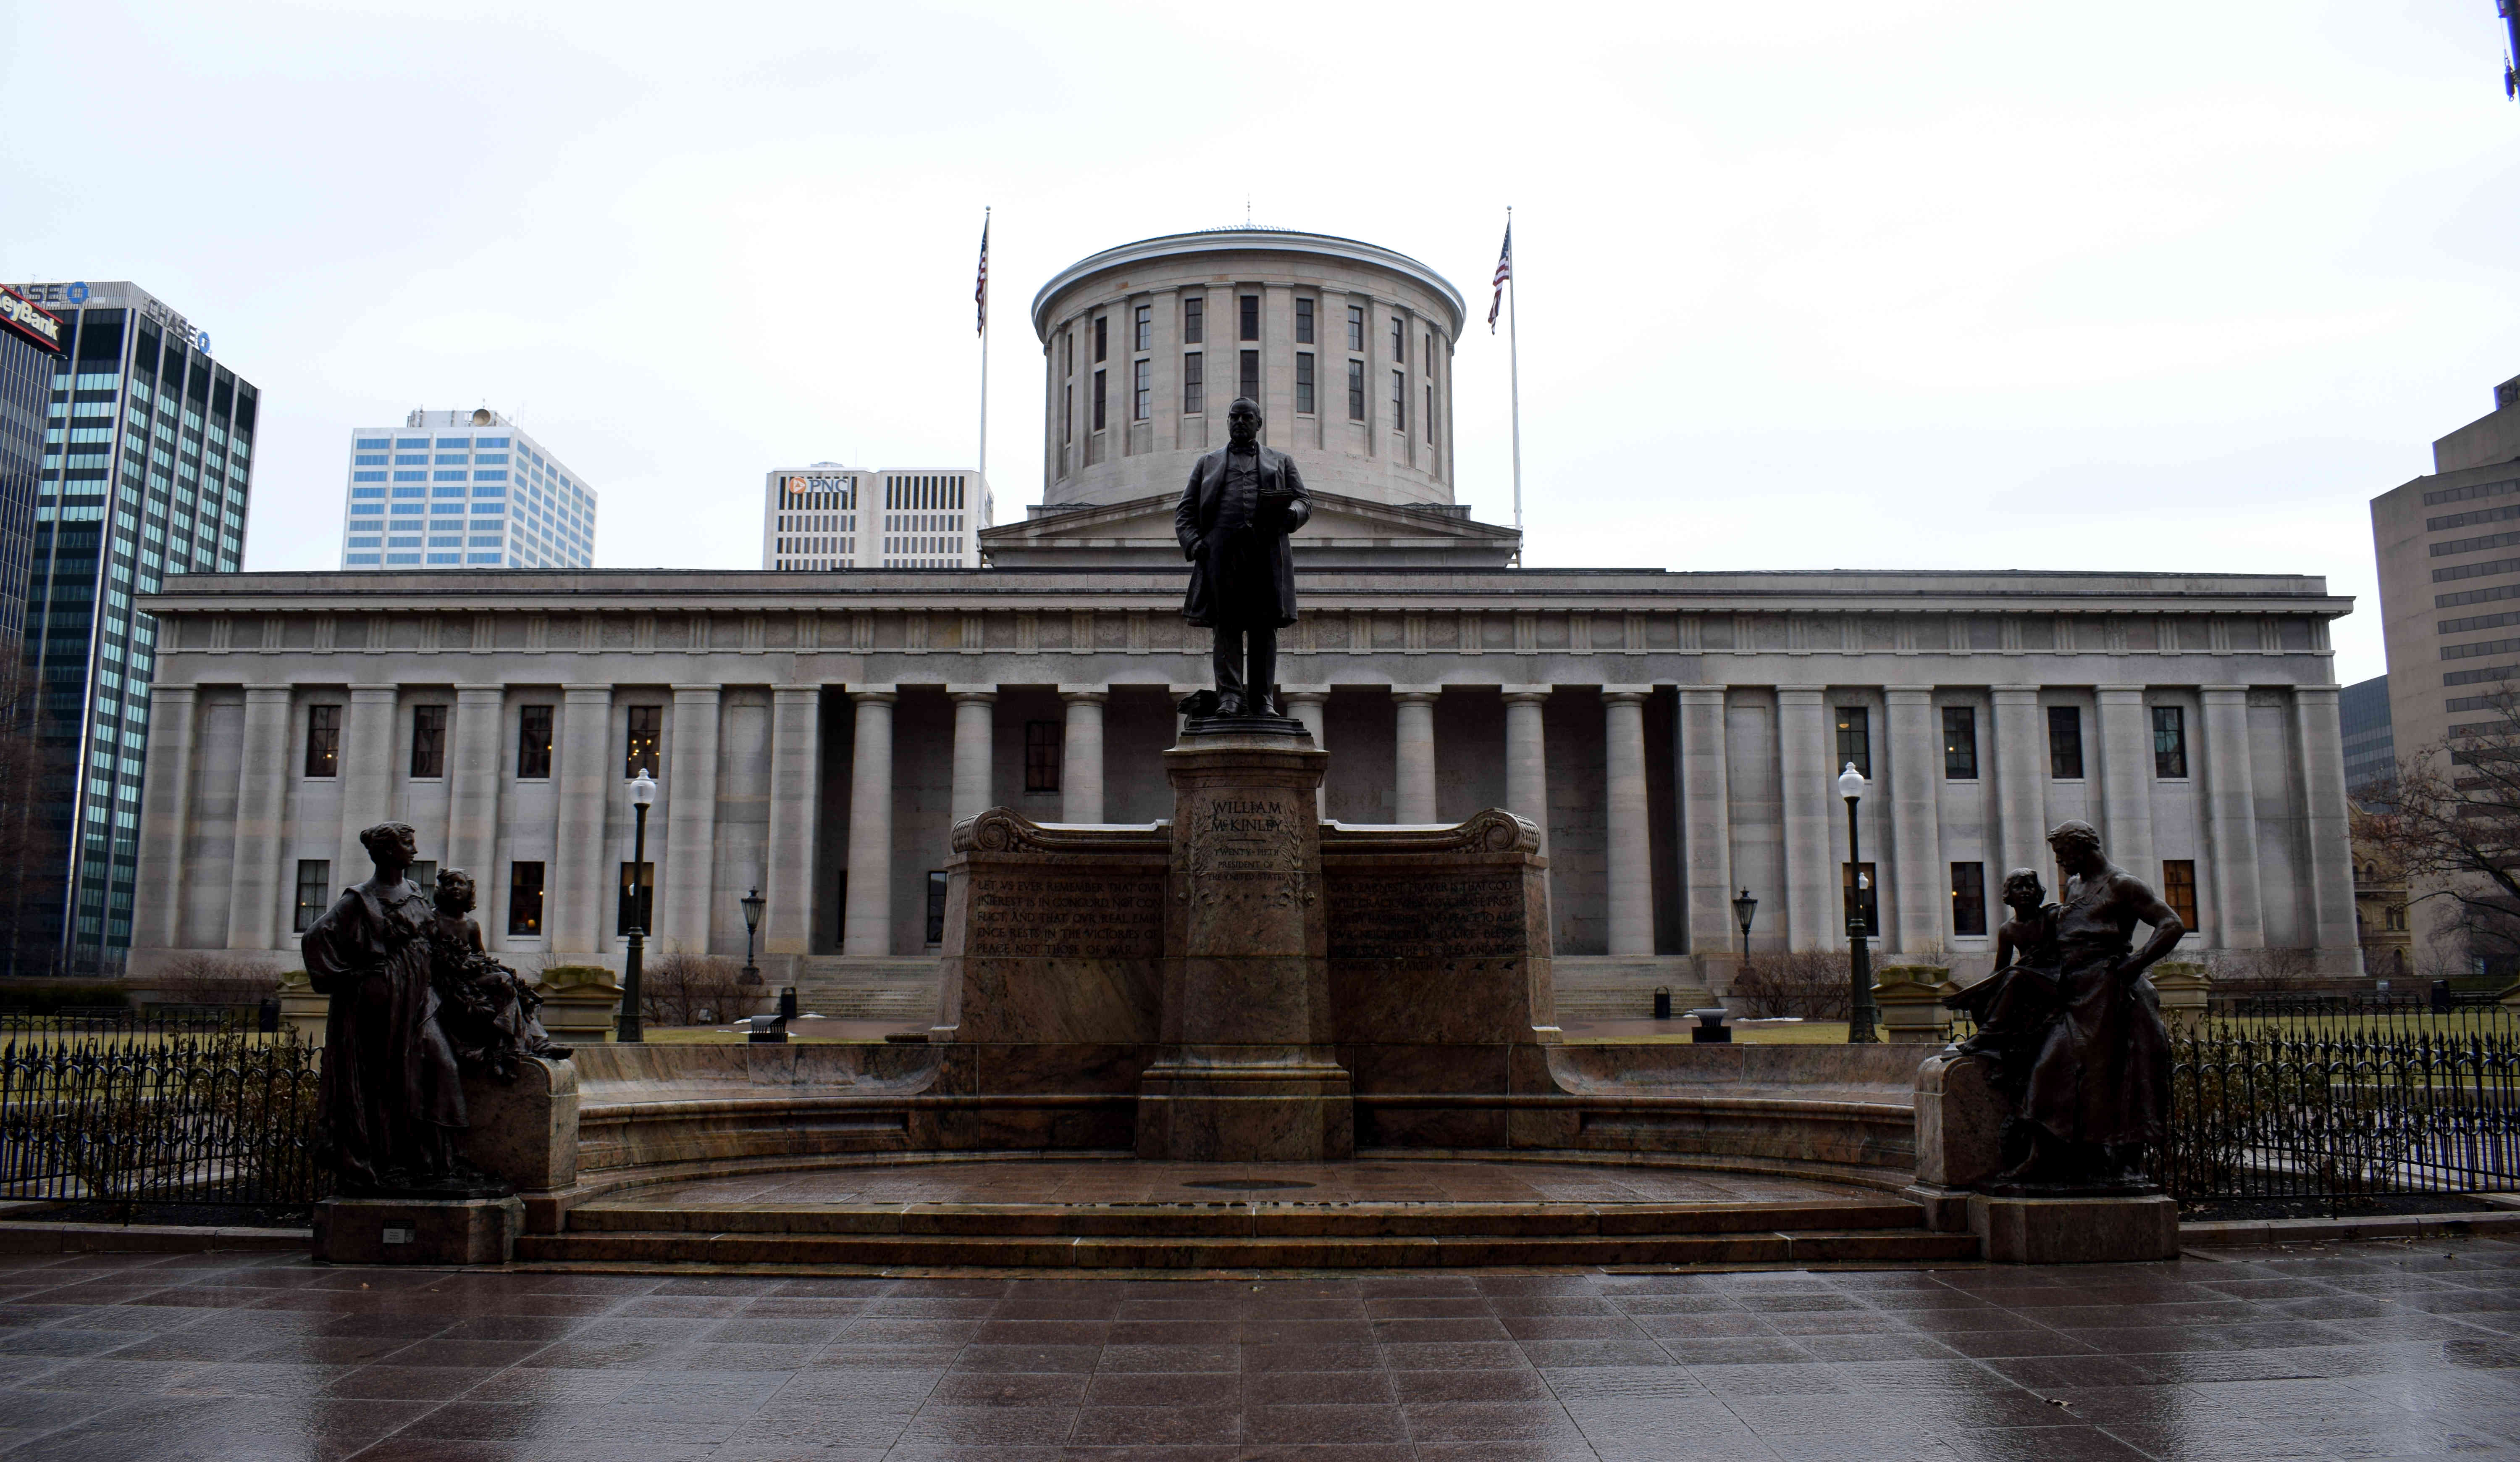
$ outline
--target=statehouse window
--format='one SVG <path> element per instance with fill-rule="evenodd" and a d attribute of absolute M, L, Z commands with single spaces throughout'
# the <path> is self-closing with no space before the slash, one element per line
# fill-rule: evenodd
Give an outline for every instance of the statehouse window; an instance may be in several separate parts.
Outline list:
<path fill-rule="evenodd" d="M 2195 861 L 2182 859 L 2163 861 L 2162 899 L 2178 916 L 2185 928 L 2192 932 L 2199 928 L 2196 894 Z"/>
<path fill-rule="evenodd" d="M 1140 351 L 1150 349 L 1151 330 L 1151 305 L 1141 304 L 1135 307 L 1133 321 L 1133 349 Z"/>
<path fill-rule="evenodd" d="M 1347 348 L 1354 351 L 1363 351 L 1365 347 L 1365 309 L 1361 306 L 1349 306 L 1347 313 Z"/>
<path fill-rule="evenodd" d="M 438 864 L 436 860 L 417 859 L 410 867 L 407 873 L 407 880 L 426 891 L 434 890 Z"/>
<path fill-rule="evenodd" d="M 926 894 L 924 943 L 931 948 L 940 946 L 944 940 L 949 875 L 944 870 L 929 870 L 926 876 Z"/>
<path fill-rule="evenodd" d="M 2183 726 L 2183 708 L 2177 707 L 2153 707 L 2151 710 L 2156 775 L 2162 779 L 2187 777 L 2187 767 Z"/>
<path fill-rule="evenodd" d="M 1973 707 L 1942 707 L 1946 779 L 1951 780 L 1976 780 L 1979 776 Z"/>
<path fill-rule="evenodd" d="M 645 772 L 652 775 L 661 767 L 660 745 L 663 708 L 659 706 L 632 706 L 627 708 L 627 734 L 622 776 L 627 780 Z"/>
<path fill-rule="evenodd" d="M 1310 297 L 1299 297 L 1294 300 L 1295 322 L 1295 341 L 1299 343 L 1313 343 L 1315 340 L 1315 302 Z"/>
<path fill-rule="evenodd" d="M 1956 862 L 1951 865 L 1952 926 L 1954 935 L 1961 937 L 1983 937 L 1988 933 L 1984 863 L 1980 862 Z"/>
<path fill-rule="evenodd" d="M 437 778 L 443 776 L 447 708 L 442 705 L 414 707 L 410 767 L 410 775 L 415 778 Z"/>
<path fill-rule="evenodd" d="M 1840 768 L 1851 762 L 1860 774 L 1868 780 L 1871 776 L 1868 730 L 1868 708 L 1861 707 L 1841 707 L 1836 708 L 1837 762 Z"/>
<path fill-rule="evenodd" d="M 1091 431 L 1102 432 L 1106 426 L 1107 388 L 1107 373 L 1098 369 L 1092 377 Z"/>
<path fill-rule="evenodd" d="M 644 935 L 652 932 L 653 862 L 634 863 L 625 861 L 619 864 L 616 934 L 625 937 L 636 931 Z"/>
<path fill-rule="evenodd" d="M 1395 370 L 1392 374 L 1392 430 L 1403 433 L 1407 431 L 1406 412 L 1406 377 L 1404 372 Z"/>
<path fill-rule="evenodd" d="M 1842 893 L 1852 933 L 1852 920 L 1860 915 L 1863 922 L 1862 931 L 1868 937 L 1878 937 L 1877 900 L 1877 881 L 1874 864 L 1868 861 L 1861 863 L 1842 863 Z"/>
<path fill-rule="evenodd" d="M 338 705 L 309 706 L 303 773 L 308 778 L 332 778 L 338 775 L 341 710 Z"/>
<path fill-rule="evenodd" d="M 1030 793 L 1057 793 L 1060 791 L 1060 774 L 1063 755 L 1063 724 L 1058 721 L 1036 720 L 1026 722 L 1024 732 L 1024 756 L 1025 792 Z"/>
<path fill-rule="evenodd" d="M 1150 379 L 1151 361 L 1144 359 L 1134 362 L 1133 406 L 1133 420 L 1144 421 L 1149 419 L 1151 398 Z"/>
<path fill-rule="evenodd" d="M 1258 402 L 1260 394 L 1260 352 L 1253 349 L 1239 351 L 1239 394 Z"/>
<path fill-rule="evenodd" d="M 2048 710 L 2048 739 L 2052 778 L 2060 780 L 2081 780 L 2085 774 L 2079 708 L 2074 707 L 2049 707 Z"/>
<path fill-rule="evenodd" d="M 1073 386 L 1062 387 L 1061 419 L 1061 439 L 1064 444 L 1072 441 L 1072 427 Z"/>
<path fill-rule="evenodd" d="M 539 936 L 542 931 L 545 866 L 541 861 L 526 862 L 512 862 L 509 897 L 508 933 L 512 936 Z"/>
<path fill-rule="evenodd" d="M 1259 311 L 1260 297 L 1255 295 L 1244 295 L 1239 297 L 1239 341 L 1254 342 L 1260 340 L 1259 325 Z"/>
<path fill-rule="evenodd" d="M 1098 316 L 1094 322 L 1094 345 L 1093 360 L 1099 363 L 1107 360 L 1108 344 L 1108 316 Z"/>
<path fill-rule="evenodd" d="M 1204 409 L 1203 351 L 1185 352 L 1184 358 L 1182 410 L 1186 414 L 1202 414 Z"/>
<path fill-rule="evenodd" d="M 538 779 L 550 778 L 552 772 L 553 727 L 553 706 L 529 706 L 520 707 L 518 752 L 517 774 L 518 778 Z"/>
<path fill-rule="evenodd" d="M 1316 359 L 1313 352 L 1297 352 L 1295 362 L 1295 411 L 1299 414 L 1313 414 L 1316 408 L 1315 398 L 1316 387 L 1315 373 Z"/>
<path fill-rule="evenodd" d="M 1348 414 L 1350 420 L 1361 422 L 1366 419 L 1366 397 L 1364 361 L 1351 359 L 1348 363 Z"/>
<path fill-rule="evenodd" d="M 1183 340 L 1185 343 L 1203 343 L 1203 297 L 1193 296 L 1185 299 L 1183 303 Z"/>
<path fill-rule="evenodd" d="M 295 892 L 292 932 L 302 934 L 327 910 L 331 876 L 330 860 L 298 860 L 296 866 Z"/>

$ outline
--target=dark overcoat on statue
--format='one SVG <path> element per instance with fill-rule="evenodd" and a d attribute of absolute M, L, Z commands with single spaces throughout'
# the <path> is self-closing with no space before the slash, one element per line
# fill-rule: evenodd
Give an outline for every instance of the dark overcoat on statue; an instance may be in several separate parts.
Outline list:
<path fill-rule="evenodd" d="M 1257 448 L 1260 496 L 1259 516 L 1249 529 L 1258 541 L 1247 546 L 1258 560 L 1257 571 L 1245 577 L 1217 571 L 1232 549 L 1217 528 L 1230 447 L 1207 452 L 1194 463 L 1176 512 L 1177 539 L 1193 566 L 1183 612 L 1192 625 L 1238 628 L 1282 627 L 1295 623 L 1297 613 L 1288 534 L 1309 522 L 1310 501 L 1293 459 L 1261 444 Z"/>

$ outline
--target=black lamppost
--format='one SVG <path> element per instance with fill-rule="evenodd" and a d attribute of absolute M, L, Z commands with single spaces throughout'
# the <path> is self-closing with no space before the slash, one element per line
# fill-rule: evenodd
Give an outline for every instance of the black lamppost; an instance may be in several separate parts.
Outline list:
<path fill-rule="evenodd" d="M 1747 955 L 1747 943 L 1758 903 L 1757 899 L 1749 894 L 1746 889 L 1742 889 L 1732 903 L 1742 937 L 1742 953 L 1745 960 Z"/>
<path fill-rule="evenodd" d="M 636 911 L 629 929 L 622 1000 L 615 1036 L 620 1043 L 643 1043 L 644 1035 L 641 1018 L 641 984 L 644 945 L 649 917 L 650 891 L 645 875 L 645 833 L 649 810 L 658 786 L 644 766 L 630 785 L 635 817 L 634 855 L 629 885 L 624 894 Z"/>
<path fill-rule="evenodd" d="M 1846 801 L 1849 832 L 1849 877 L 1846 894 L 1846 911 L 1851 956 L 1851 991 L 1849 1043 L 1879 1043 L 1874 1027 L 1875 1010 L 1871 999 L 1865 893 L 1869 892 L 1860 854 L 1858 807 L 1867 781 L 1850 759 L 1836 781 L 1837 792 Z"/>
<path fill-rule="evenodd" d="M 754 941 L 760 918 L 767 902 L 755 887 L 740 901 L 745 919 L 747 931 L 747 947 L 745 961 L 740 983 L 746 985 L 757 985 L 763 982 L 754 961 Z"/>

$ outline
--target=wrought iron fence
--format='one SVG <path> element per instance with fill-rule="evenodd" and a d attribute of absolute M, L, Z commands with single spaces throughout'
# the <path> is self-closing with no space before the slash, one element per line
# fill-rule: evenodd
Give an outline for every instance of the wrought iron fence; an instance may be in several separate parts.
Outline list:
<path fill-rule="evenodd" d="M 128 1220 L 143 1210 L 173 1209 L 214 1219 L 216 1210 L 304 1211 L 321 1195 L 313 1155 L 320 1051 L 288 1031 L 260 1032 L 233 1020 L 99 1016 L 0 1017 L 0 1198 L 55 1201 L 86 1214 Z"/>
<path fill-rule="evenodd" d="M 2341 1206 L 2392 1194 L 2488 1191 L 2520 1187 L 2520 1032 L 2500 1010 L 2452 1012 L 2299 1008 L 2219 1018 L 2173 1036 L 2173 1133 L 2158 1161 L 2163 1185 L 2180 1199 L 2315 1198 Z"/>

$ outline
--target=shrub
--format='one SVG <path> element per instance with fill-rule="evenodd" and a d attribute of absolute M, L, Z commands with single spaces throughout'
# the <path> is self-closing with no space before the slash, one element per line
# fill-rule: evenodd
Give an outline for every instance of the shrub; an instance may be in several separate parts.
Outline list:
<path fill-rule="evenodd" d="M 1744 1003 L 1751 1018 L 1798 1017 L 1809 1020 L 1845 1020 L 1849 1018 L 1851 963 L 1845 952 L 1806 950 L 1750 956 L 1732 982 L 1729 995 Z"/>
<path fill-rule="evenodd" d="M 741 984 L 742 965 L 733 959 L 677 950 L 661 953 L 643 967 L 640 996 L 641 1015 L 644 1022 L 659 1026 L 719 1025 L 751 1013 L 768 998 L 767 986 Z"/>
<path fill-rule="evenodd" d="M 253 1005 L 275 993 L 280 976 L 259 963 L 215 951 L 180 951 L 169 958 L 156 976 L 134 983 L 158 992 L 160 1003 L 199 1007 Z"/>

